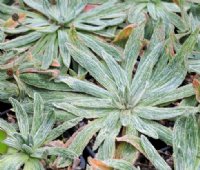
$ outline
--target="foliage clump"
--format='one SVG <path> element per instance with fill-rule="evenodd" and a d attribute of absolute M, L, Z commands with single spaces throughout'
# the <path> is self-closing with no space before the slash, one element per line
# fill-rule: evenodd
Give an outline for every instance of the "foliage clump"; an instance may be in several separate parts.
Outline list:
<path fill-rule="evenodd" d="M 20 0 L 15 2 L 0 0 L 0 102 L 11 103 L 13 112 L 11 124 L 9 114 L 0 118 L 0 141 L 0 169 L 5 170 L 40 170 L 49 168 L 60 169 L 64 168 L 73 169 L 77 168 L 109 170 L 113 169 L 126 170 L 135 170 L 140 168 L 137 163 L 141 154 L 158 170 L 169 170 L 174 168 L 178 170 L 195 170 L 200 168 L 199 151 L 199 120 L 200 82 L 199 78 L 200 68 L 200 41 L 199 37 L 200 17 L 200 3 L 194 0 L 188 1 L 140 0 L 55 0 Z M 174 164 L 170 164 L 158 149 L 153 140 L 162 142 L 172 150 L 170 154 Z M 89 148 L 91 155 L 85 159 L 84 150 Z M 89 163 L 82 168 L 80 161 L 85 160 Z M 8 3 L 13 3 L 9 7 Z"/>

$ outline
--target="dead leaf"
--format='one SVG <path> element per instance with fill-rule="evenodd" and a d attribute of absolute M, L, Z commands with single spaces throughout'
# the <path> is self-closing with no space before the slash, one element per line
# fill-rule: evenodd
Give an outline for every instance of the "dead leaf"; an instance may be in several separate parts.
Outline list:
<path fill-rule="evenodd" d="M 91 11 L 92 10 L 98 6 L 100 5 L 98 5 L 89 4 L 85 6 L 84 11 L 85 12 Z"/>
<path fill-rule="evenodd" d="M 113 43 L 119 43 L 123 41 L 126 41 L 129 37 L 133 30 L 136 26 L 135 24 L 131 24 L 127 26 L 122 30 L 118 33 L 113 41 Z"/>
<path fill-rule="evenodd" d="M 56 59 L 55 58 L 52 62 L 51 66 L 56 67 L 60 67 L 60 64 L 58 60 Z"/>
<path fill-rule="evenodd" d="M 19 24 L 20 26 L 20 23 L 24 21 L 26 17 L 26 14 L 22 13 L 20 13 L 18 14 L 19 18 L 18 21 L 14 21 L 13 18 L 9 18 L 4 24 L 4 27 L 12 28 L 16 28 Z"/>
<path fill-rule="evenodd" d="M 179 0 L 173 0 L 173 2 L 177 4 L 178 6 L 179 4 Z"/>
<path fill-rule="evenodd" d="M 200 102 L 200 81 L 198 79 L 194 79 L 193 81 L 193 85 L 195 92 L 197 101 Z"/>
<path fill-rule="evenodd" d="M 52 147 L 57 147 L 66 148 L 67 147 L 66 144 L 67 143 L 65 143 L 61 140 L 55 140 L 50 142 L 46 145 Z"/>
<path fill-rule="evenodd" d="M 52 78 L 56 78 L 60 73 L 60 71 L 58 70 L 53 69 L 45 70 L 40 70 L 33 68 L 29 68 L 27 69 L 26 69 L 20 72 L 21 74 L 24 73 L 35 73 L 46 74 L 52 76 Z"/>
<path fill-rule="evenodd" d="M 124 135 L 126 136 L 116 138 L 117 141 L 120 142 L 126 142 L 130 144 L 136 148 L 138 150 L 145 155 L 144 151 L 140 144 L 140 139 L 138 137 L 134 136 Z"/>
<path fill-rule="evenodd" d="M 106 165 L 106 164 L 99 160 L 91 158 L 90 156 L 88 159 L 89 164 L 91 165 L 94 170 L 97 168 L 101 170 L 112 170 L 114 169 L 110 167 Z"/>

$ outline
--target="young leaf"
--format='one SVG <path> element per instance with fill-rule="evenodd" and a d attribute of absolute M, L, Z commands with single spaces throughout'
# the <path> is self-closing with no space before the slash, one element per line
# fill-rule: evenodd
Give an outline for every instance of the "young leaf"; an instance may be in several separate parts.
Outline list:
<path fill-rule="evenodd" d="M 16 100 L 12 98 L 10 98 L 10 101 L 16 114 L 16 115 L 18 122 L 19 129 L 22 135 L 26 137 L 27 135 L 28 137 L 29 131 L 29 121 L 28 116 L 24 109 L 17 100 Z"/>

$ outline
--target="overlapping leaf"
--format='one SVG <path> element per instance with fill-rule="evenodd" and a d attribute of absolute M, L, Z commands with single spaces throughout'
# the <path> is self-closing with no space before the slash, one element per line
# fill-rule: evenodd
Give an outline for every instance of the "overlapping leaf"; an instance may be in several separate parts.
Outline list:
<path fill-rule="evenodd" d="M 114 146 L 115 138 L 119 132 L 119 126 L 123 129 L 131 125 L 133 130 L 151 137 L 162 140 L 169 144 L 172 144 L 172 134 L 171 130 L 155 122 L 154 120 L 172 119 L 184 115 L 191 115 L 199 112 L 199 108 L 184 106 L 171 108 L 167 107 L 163 108 L 162 105 L 168 103 L 187 97 L 194 95 L 194 91 L 192 85 L 188 85 L 179 87 L 184 80 L 186 72 L 186 69 L 184 63 L 184 57 L 190 53 L 196 42 L 197 32 L 191 35 L 189 39 L 185 42 L 183 46 L 173 59 L 169 60 L 167 54 L 164 50 L 163 38 L 157 38 L 156 35 L 165 32 L 161 23 L 160 23 L 152 36 L 152 38 L 146 52 L 142 57 L 138 52 L 131 54 L 125 53 L 125 62 L 129 64 L 126 60 L 129 60 L 129 55 L 135 58 L 131 65 L 135 64 L 137 58 L 140 58 L 136 73 L 132 75 L 133 66 L 126 70 L 126 64 L 122 64 L 122 66 L 114 60 L 112 56 L 107 53 L 104 49 L 99 46 L 103 52 L 99 54 L 100 58 L 97 58 L 93 55 L 78 48 L 74 45 L 67 44 L 70 53 L 76 61 L 92 75 L 103 87 L 100 87 L 91 83 L 73 78 L 62 76 L 57 79 L 58 82 L 63 82 L 70 86 L 76 92 L 86 93 L 88 95 L 82 95 L 79 101 L 78 96 L 61 98 L 57 100 L 52 101 L 57 109 L 61 109 L 76 115 L 77 116 L 81 116 L 81 111 L 84 118 L 93 118 L 91 112 L 105 112 L 108 114 L 99 114 L 99 118 L 97 118 L 84 128 L 83 132 L 80 132 L 73 142 L 77 145 L 73 149 L 79 148 L 77 154 L 81 153 L 85 146 L 79 138 L 84 138 L 84 134 L 87 133 L 91 137 L 99 131 L 99 136 L 97 135 L 97 142 L 95 145 L 95 150 L 99 147 L 97 155 L 100 159 L 105 160 L 109 158 L 105 156 L 109 154 L 112 159 L 118 151 Z M 92 124 L 100 119 L 104 128 L 99 127 L 96 129 Z M 112 135 L 104 135 L 109 127 L 113 119 Z M 139 33 L 136 29 L 129 41 L 137 39 Z M 128 41 L 126 48 L 130 48 L 131 43 Z M 154 166 L 161 168 L 158 161 Z M 142 41 L 142 36 L 138 41 L 139 45 Z M 165 168 L 169 169 L 166 163 L 163 163 Z M 185 49 L 191 49 L 186 53 Z M 128 81 L 128 74 L 131 75 Z M 103 60 L 106 64 L 101 64 Z M 177 70 L 179 74 L 174 74 Z M 109 108 L 107 103 L 109 100 Z M 87 130 L 91 128 L 95 130 Z M 145 154 L 149 151 L 145 150 Z M 135 160 L 134 156 L 131 160 Z M 178 79 L 177 82 L 173 80 Z M 127 160 L 127 158 L 120 157 Z M 137 50 L 140 50 L 139 46 Z M 165 77 L 163 79 L 161 75 Z M 126 131 L 123 135 L 126 135 Z M 162 62 L 166 65 L 161 64 Z"/>
<path fill-rule="evenodd" d="M 0 12 L 11 17 L 8 20 L 1 23 L 1 30 L 10 35 L 16 35 L 16 38 L 9 41 L 4 42 L 0 44 L 0 49 L 8 51 L 17 48 L 30 47 L 26 52 L 31 53 L 36 63 L 37 61 L 42 69 L 48 69 L 52 65 L 54 60 L 58 62 L 60 66 L 65 66 L 69 68 L 71 61 L 71 57 L 66 47 L 65 43 L 70 43 L 69 36 L 70 28 L 76 29 L 79 31 L 84 33 L 86 37 L 90 35 L 84 31 L 98 34 L 99 30 L 103 35 L 103 30 L 121 23 L 125 20 L 126 16 L 125 10 L 129 7 L 126 3 L 118 3 L 115 1 L 111 1 L 101 5 L 92 10 L 85 12 L 84 11 L 87 1 L 83 0 L 67 1 L 69 0 L 59 1 L 52 5 L 48 0 L 42 1 L 35 1 L 23 0 L 24 4 L 29 6 L 23 9 L 19 9 L 14 7 L 10 7 L 0 3 Z M 103 45 L 108 46 L 102 42 L 98 42 Z M 16 13 L 12 14 L 14 10 Z M 23 18 L 19 17 L 23 16 Z"/>
<path fill-rule="evenodd" d="M 40 161 L 45 158 L 45 155 L 61 156 L 67 159 L 73 159 L 78 156 L 74 152 L 67 149 L 60 148 L 56 147 L 50 148 L 52 147 L 45 147 L 45 143 L 50 141 L 61 135 L 65 130 L 70 128 L 77 124 L 81 119 L 77 119 L 72 121 L 66 122 L 57 127 L 53 129 L 53 126 L 55 122 L 55 113 L 52 111 L 48 113 L 44 114 L 44 104 L 42 99 L 39 94 L 34 93 L 34 112 L 32 122 L 30 125 L 30 120 L 25 110 L 18 101 L 12 98 L 10 100 L 12 104 L 17 117 L 18 123 L 19 132 L 8 123 L 2 119 L 0 119 L 0 128 L 4 130 L 8 135 L 2 142 L 7 145 L 9 149 L 13 149 L 16 151 L 9 153 L 5 154 L 0 157 L 0 169 L 14 169 L 18 170 L 24 165 L 23 170 L 32 169 L 39 169 L 43 170 L 44 168 Z"/>

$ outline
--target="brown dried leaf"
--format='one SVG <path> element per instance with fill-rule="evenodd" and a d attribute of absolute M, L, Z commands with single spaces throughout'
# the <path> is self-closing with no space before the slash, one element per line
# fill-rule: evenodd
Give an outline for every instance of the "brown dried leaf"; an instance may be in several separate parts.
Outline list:
<path fill-rule="evenodd" d="M 66 143 L 65 143 L 61 140 L 54 140 L 56 141 L 52 141 L 47 144 L 47 146 L 54 147 L 59 147 L 66 148 L 67 147 Z"/>
<path fill-rule="evenodd" d="M 46 70 L 40 70 L 33 68 L 30 68 L 26 69 L 20 72 L 21 73 L 35 73 L 46 74 L 52 76 L 52 78 L 56 78 L 60 73 L 60 71 L 58 70 L 53 69 L 51 70 L 52 69 Z"/>
<path fill-rule="evenodd" d="M 96 170 L 96 168 L 103 170 L 112 170 L 114 169 L 110 167 L 106 165 L 106 164 L 99 160 L 91 158 L 88 158 L 88 161 L 91 166 L 92 166 L 93 170 Z"/>
<path fill-rule="evenodd" d="M 178 6 L 179 4 L 179 0 L 173 0 L 173 2 L 177 4 Z"/>
<path fill-rule="evenodd" d="M 144 151 L 141 145 L 140 144 L 140 139 L 138 137 L 134 136 L 124 135 L 126 136 L 116 138 L 117 141 L 122 142 L 126 142 L 132 145 L 137 149 L 144 155 L 145 155 Z"/>
<path fill-rule="evenodd" d="M 16 21 L 13 20 L 13 18 L 10 18 L 4 23 L 4 27 L 12 28 L 16 28 L 19 24 L 20 26 L 20 23 L 24 21 L 26 17 L 26 14 L 22 13 L 19 13 L 18 15 L 19 19 Z"/>
<path fill-rule="evenodd" d="M 85 6 L 84 11 L 84 12 L 88 12 L 88 11 L 92 10 L 98 6 L 100 5 L 89 4 Z"/>
<path fill-rule="evenodd" d="M 126 41 L 132 32 L 133 30 L 136 26 L 137 25 L 131 24 L 127 26 L 122 30 L 118 33 L 113 41 L 113 43 L 119 43 L 123 41 Z"/>
<path fill-rule="evenodd" d="M 60 67 L 60 64 L 58 60 L 56 59 L 55 58 L 52 62 L 51 66 L 54 67 Z"/>
<path fill-rule="evenodd" d="M 200 102 L 200 81 L 198 79 L 194 79 L 193 81 L 193 85 L 195 92 L 197 101 Z"/>

